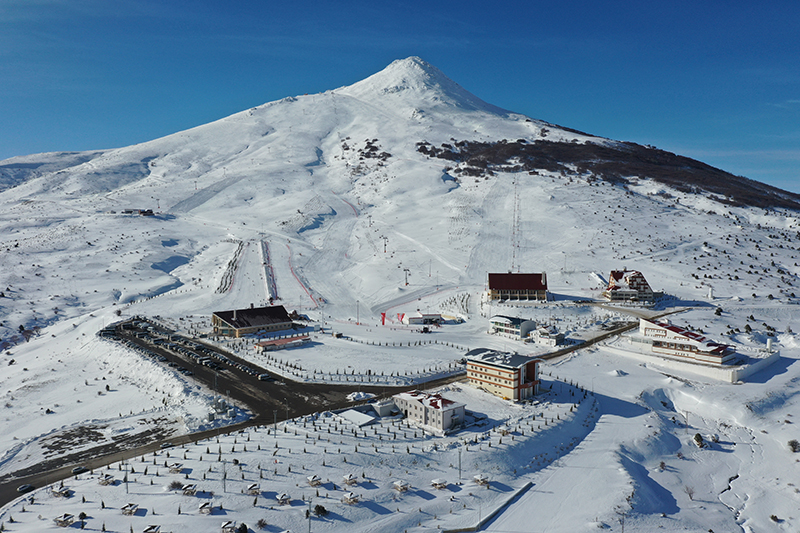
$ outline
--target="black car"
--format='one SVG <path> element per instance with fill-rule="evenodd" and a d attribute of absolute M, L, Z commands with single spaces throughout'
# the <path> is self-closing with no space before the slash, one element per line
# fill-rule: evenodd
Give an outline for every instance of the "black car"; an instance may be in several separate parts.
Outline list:
<path fill-rule="evenodd" d="M 76 474 L 75 475 L 83 473 L 88 471 L 88 469 L 86 467 L 82 466 L 78 466 L 72 469 L 72 474 Z"/>
<path fill-rule="evenodd" d="M 35 488 L 33 485 L 29 484 L 23 484 L 17 488 L 17 492 L 20 493 L 26 493 L 31 491 Z"/>

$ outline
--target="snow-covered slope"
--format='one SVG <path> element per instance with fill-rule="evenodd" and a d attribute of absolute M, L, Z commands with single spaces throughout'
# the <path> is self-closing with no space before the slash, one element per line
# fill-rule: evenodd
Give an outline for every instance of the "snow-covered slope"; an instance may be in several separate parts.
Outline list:
<path fill-rule="evenodd" d="M 35 155 L 0 161 L 0 366 L 0 398 L 6 409 L 0 440 L 4 473 L 44 436 L 90 419 L 100 424 L 126 413 L 163 413 L 177 431 L 192 431 L 210 393 L 149 366 L 139 376 L 130 365 L 115 366 L 122 350 L 109 351 L 92 334 L 109 322 L 136 314 L 162 317 L 180 328 L 203 327 L 211 311 L 263 304 L 270 298 L 364 342 L 355 348 L 320 337 L 313 350 L 287 352 L 292 361 L 333 374 L 337 369 L 423 372 L 462 357 L 459 347 L 487 346 L 522 351 L 525 347 L 485 334 L 491 312 L 530 314 L 576 332 L 604 320 L 568 302 L 597 297 L 608 271 L 625 267 L 641 270 L 654 288 L 673 296 L 663 304 L 694 307 L 686 321 L 747 350 L 762 347 L 773 327 L 783 363 L 746 388 L 745 402 L 763 409 L 773 398 L 778 404 L 755 414 L 718 402 L 721 396 L 736 401 L 730 385 L 665 380 L 663 374 L 601 350 L 563 363 L 563 370 L 586 386 L 594 380 L 607 399 L 600 401 L 602 423 L 589 429 L 588 443 L 609 449 L 599 458 L 621 469 L 609 504 L 639 514 L 643 532 L 662 511 L 676 517 L 673 530 L 704 523 L 681 486 L 700 483 L 681 462 L 657 488 L 643 472 L 683 447 L 681 430 L 660 419 L 652 431 L 641 430 L 656 405 L 647 398 L 665 395 L 678 409 L 709 409 L 697 430 L 732 424 L 731 439 L 748 434 L 755 446 L 767 442 L 771 450 L 739 470 L 751 472 L 775 460 L 774 474 L 797 467 L 781 447 L 792 433 L 790 424 L 773 425 L 785 406 L 796 405 L 798 344 L 790 327 L 797 327 L 798 212 L 788 208 L 797 198 L 767 189 L 750 208 L 745 200 L 703 190 L 701 183 L 663 181 L 645 174 L 613 175 L 613 168 L 552 161 L 529 147 L 607 148 L 609 153 L 637 152 L 625 144 L 573 131 L 494 107 L 478 99 L 420 58 L 407 58 L 352 86 L 264 104 L 218 121 L 138 145 L 95 152 Z M 481 303 L 487 272 L 544 271 L 560 304 L 532 309 L 491 308 Z M 741 501 L 716 505 L 708 527 L 774 525 L 749 498 L 766 493 L 794 501 L 792 490 L 755 479 L 735 492 Z M 435 333 L 446 346 L 409 348 L 400 354 L 372 346 L 427 340 L 397 323 L 396 313 L 437 308 L 468 321 Z M 573 475 L 548 468 L 540 472 L 556 495 Z M 624 167 L 651 169 L 670 158 L 660 152 L 647 152 L 649 160 Z M 582 496 L 603 490 L 604 475 L 591 475 Z M 615 513 L 604 505 L 585 512 L 611 521 Z M 576 472 L 586 467 L 580 446 L 570 453 Z M 652 488 L 626 500 L 626 489 L 638 483 Z M 98 396 L 96 386 L 109 379 L 116 390 Z M 126 209 L 153 209 L 155 217 L 122 213 Z M 656 501 L 665 490 L 676 500 L 661 508 Z M 708 476 L 725 460 L 721 455 L 702 470 Z M 797 524 L 782 503 L 778 516 L 788 524 Z M 505 481 L 524 484 L 522 469 Z M 669 435 L 652 441 L 657 450 L 647 450 L 653 432 Z M 390 325 L 380 328 L 380 313 L 386 313 Z M 564 531 L 574 531 L 575 522 L 564 522 Z M 558 531 L 558 519 L 545 529 Z"/>

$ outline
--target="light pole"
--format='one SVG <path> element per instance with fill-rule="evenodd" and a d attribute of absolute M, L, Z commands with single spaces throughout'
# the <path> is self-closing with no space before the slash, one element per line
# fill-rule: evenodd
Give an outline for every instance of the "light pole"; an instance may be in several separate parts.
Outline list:
<path fill-rule="evenodd" d="M 274 416 L 274 420 L 273 429 L 275 436 L 275 441 L 277 446 L 277 409 L 274 409 L 273 412 Z"/>
<path fill-rule="evenodd" d="M 285 425 L 286 427 L 286 422 L 288 422 L 289 416 L 289 412 L 288 401 L 285 397 L 284 399 L 286 406 L 286 416 Z"/>
<path fill-rule="evenodd" d="M 357 325 L 360 325 L 360 303 L 358 299 L 357 302 Z"/>

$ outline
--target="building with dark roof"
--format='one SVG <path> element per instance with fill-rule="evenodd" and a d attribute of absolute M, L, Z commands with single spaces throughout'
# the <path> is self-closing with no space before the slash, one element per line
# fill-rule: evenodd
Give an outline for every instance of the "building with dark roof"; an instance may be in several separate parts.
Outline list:
<path fill-rule="evenodd" d="M 293 323 L 283 305 L 266 307 L 250 308 L 226 311 L 220 311 L 212 313 L 212 325 L 214 334 L 236 337 L 262 332 L 271 332 L 292 329 Z"/>
<path fill-rule="evenodd" d="M 521 300 L 528 301 L 532 300 L 547 301 L 547 281 L 545 273 L 489 273 L 488 278 L 489 298 L 492 300 Z"/>

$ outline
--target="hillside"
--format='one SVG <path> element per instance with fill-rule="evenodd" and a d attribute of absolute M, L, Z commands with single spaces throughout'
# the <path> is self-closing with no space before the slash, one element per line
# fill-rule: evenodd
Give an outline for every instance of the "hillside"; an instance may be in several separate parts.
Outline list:
<path fill-rule="evenodd" d="M 601 346 L 553 363 L 546 370 L 598 392 L 598 404 L 585 403 L 565 442 L 552 433 L 542 441 L 550 454 L 526 465 L 527 443 L 511 460 L 491 458 L 509 492 L 531 481 L 547 490 L 528 492 L 526 504 L 555 509 L 542 530 L 576 531 L 614 523 L 623 508 L 638 531 L 687 528 L 753 531 L 796 526 L 797 494 L 790 484 L 798 466 L 784 446 L 795 434 L 789 414 L 798 407 L 797 313 L 800 197 L 655 148 L 601 138 L 503 110 L 480 100 L 420 58 L 407 58 L 358 83 L 319 94 L 289 97 L 159 139 L 119 149 L 23 156 L 0 162 L 0 382 L 6 414 L 2 422 L 0 474 L 8 476 L 39 459 L 43 439 L 89 424 L 106 425 L 106 436 L 137 430 L 139 416 L 177 435 L 208 427 L 204 420 L 213 392 L 151 360 L 94 337 L 107 323 L 137 315 L 156 317 L 182 331 L 207 331 L 210 312 L 265 304 L 271 298 L 329 330 L 342 331 L 361 343 L 316 336 L 312 348 L 285 351 L 285 360 L 326 376 L 392 374 L 426 375 L 463 357 L 463 347 L 482 346 L 524 352 L 527 346 L 486 334 L 491 313 L 524 315 L 557 325 L 575 339 L 628 317 L 625 312 L 573 303 L 598 298 L 608 271 L 625 267 L 642 271 L 654 289 L 667 293 L 658 309 L 687 308 L 678 320 L 754 354 L 772 337 L 782 360 L 740 387 L 629 360 Z M 556 303 L 521 308 L 483 303 L 487 272 L 545 271 Z M 397 323 L 396 314 L 434 309 L 465 320 L 427 337 Z M 676 418 L 687 411 L 693 431 L 722 434 L 728 451 L 697 456 Z M 611 474 L 614 488 L 598 503 L 570 516 L 582 498 L 602 492 Z M 519 509 L 499 518 L 498 532 L 526 523 Z M 404 527 L 437 527 L 430 516 L 396 522 Z M 586 470 L 584 491 L 571 491 L 570 477 Z M 496 407 L 498 424 L 518 408 Z M 155 217 L 123 212 L 131 209 L 153 209 Z M 610 465 L 607 472 L 588 469 L 592 461 Z M 353 526 L 333 521 L 324 527 L 334 530 Z M 18 518 L 19 504 L 0 513 Z M 666 472 L 652 473 L 662 460 L 670 464 Z M 388 343 L 409 344 L 401 351 L 388 350 Z M 690 485 L 698 491 L 695 500 L 682 491 Z M 361 512 L 353 520 L 370 521 L 370 512 Z M 281 527 L 303 527 L 294 517 Z M 438 452 L 425 450 L 426 463 Z"/>

